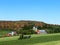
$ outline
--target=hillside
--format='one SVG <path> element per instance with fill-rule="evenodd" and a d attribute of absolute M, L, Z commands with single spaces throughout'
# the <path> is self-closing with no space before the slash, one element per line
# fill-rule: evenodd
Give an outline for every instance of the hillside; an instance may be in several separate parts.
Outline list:
<path fill-rule="evenodd" d="M 33 21 L 0 21 L 0 29 L 13 29 L 14 27 L 14 30 L 18 29 L 25 26 L 26 25 L 27 26 L 31 25 L 38 26 L 43 26 L 43 22 Z"/>
<path fill-rule="evenodd" d="M 35 26 L 39 29 L 50 29 L 48 30 L 52 29 L 50 30 L 57 30 L 57 28 L 60 32 L 60 25 L 48 24 L 43 22 L 37 21 L 32 21 L 23 20 L 19 21 L 0 21 L 0 30 L 3 30 L 1 29 L 6 30 L 19 30 L 23 28 L 24 26 L 24 28 L 29 27 L 28 29 L 32 29 L 33 26 Z M 55 31 L 55 32 L 56 32 L 57 31 Z"/>

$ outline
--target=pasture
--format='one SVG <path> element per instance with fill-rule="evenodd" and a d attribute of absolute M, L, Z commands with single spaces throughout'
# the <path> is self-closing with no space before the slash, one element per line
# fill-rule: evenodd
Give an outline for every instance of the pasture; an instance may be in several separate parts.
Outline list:
<path fill-rule="evenodd" d="M 3 35 L 8 33 L 12 31 L 6 30 L 0 30 L 0 35 Z"/>
<path fill-rule="evenodd" d="M 57 33 L 53 34 L 40 34 L 42 35 L 38 34 L 35 34 L 31 35 L 32 37 L 28 39 L 26 39 L 18 40 L 19 36 L 8 37 L 0 38 L 0 45 L 60 45 L 60 33 Z"/>

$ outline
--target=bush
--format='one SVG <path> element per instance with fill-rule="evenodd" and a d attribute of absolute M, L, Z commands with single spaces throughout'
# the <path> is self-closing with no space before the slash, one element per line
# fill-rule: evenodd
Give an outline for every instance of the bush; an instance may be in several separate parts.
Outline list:
<path fill-rule="evenodd" d="M 18 34 L 22 34 L 27 35 L 36 33 L 32 30 L 21 30 L 17 31 Z"/>

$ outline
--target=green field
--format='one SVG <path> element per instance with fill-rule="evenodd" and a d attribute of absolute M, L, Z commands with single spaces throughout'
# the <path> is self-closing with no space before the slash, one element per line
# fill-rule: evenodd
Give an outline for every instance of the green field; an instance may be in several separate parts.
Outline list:
<path fill-rule="evenodd" d="M 12 31 L 6 30 L 0 30 L 0 35 L 3 35 L 8 33 Z"/>
<path fill-rule="evenodd" d="M 43 35 L 37 34 L 31 35 L 33 36 L 29 39 L 26 39 L 18 40 L 19 36 L 8 37 L 0 38 L 0 45 L 60 45 L 60 33 L 55 33 L 57 34 L 44 34 L 46 35 L 41 34 Z"/>

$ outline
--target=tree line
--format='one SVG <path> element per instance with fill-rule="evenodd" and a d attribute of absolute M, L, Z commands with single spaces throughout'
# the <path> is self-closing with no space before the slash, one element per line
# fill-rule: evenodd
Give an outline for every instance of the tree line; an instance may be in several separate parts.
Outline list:
<path fill-rule="evenodd" d="M 14 30 L 18 31 L 19 30 L 24 30 L 22 31 L 28 30 L 32 30 L 33 26 L 37 26 L 36 27 L 41 30 L 42 29 L 46 30 L 48 33 L 56 33 L 60 32 L 60 25 L 48 24 L 43 22 L 35 21 L 0 21 L 0 30 Z M 26 32 L 30 32 L 28 31 L 26 31 Z"/>

